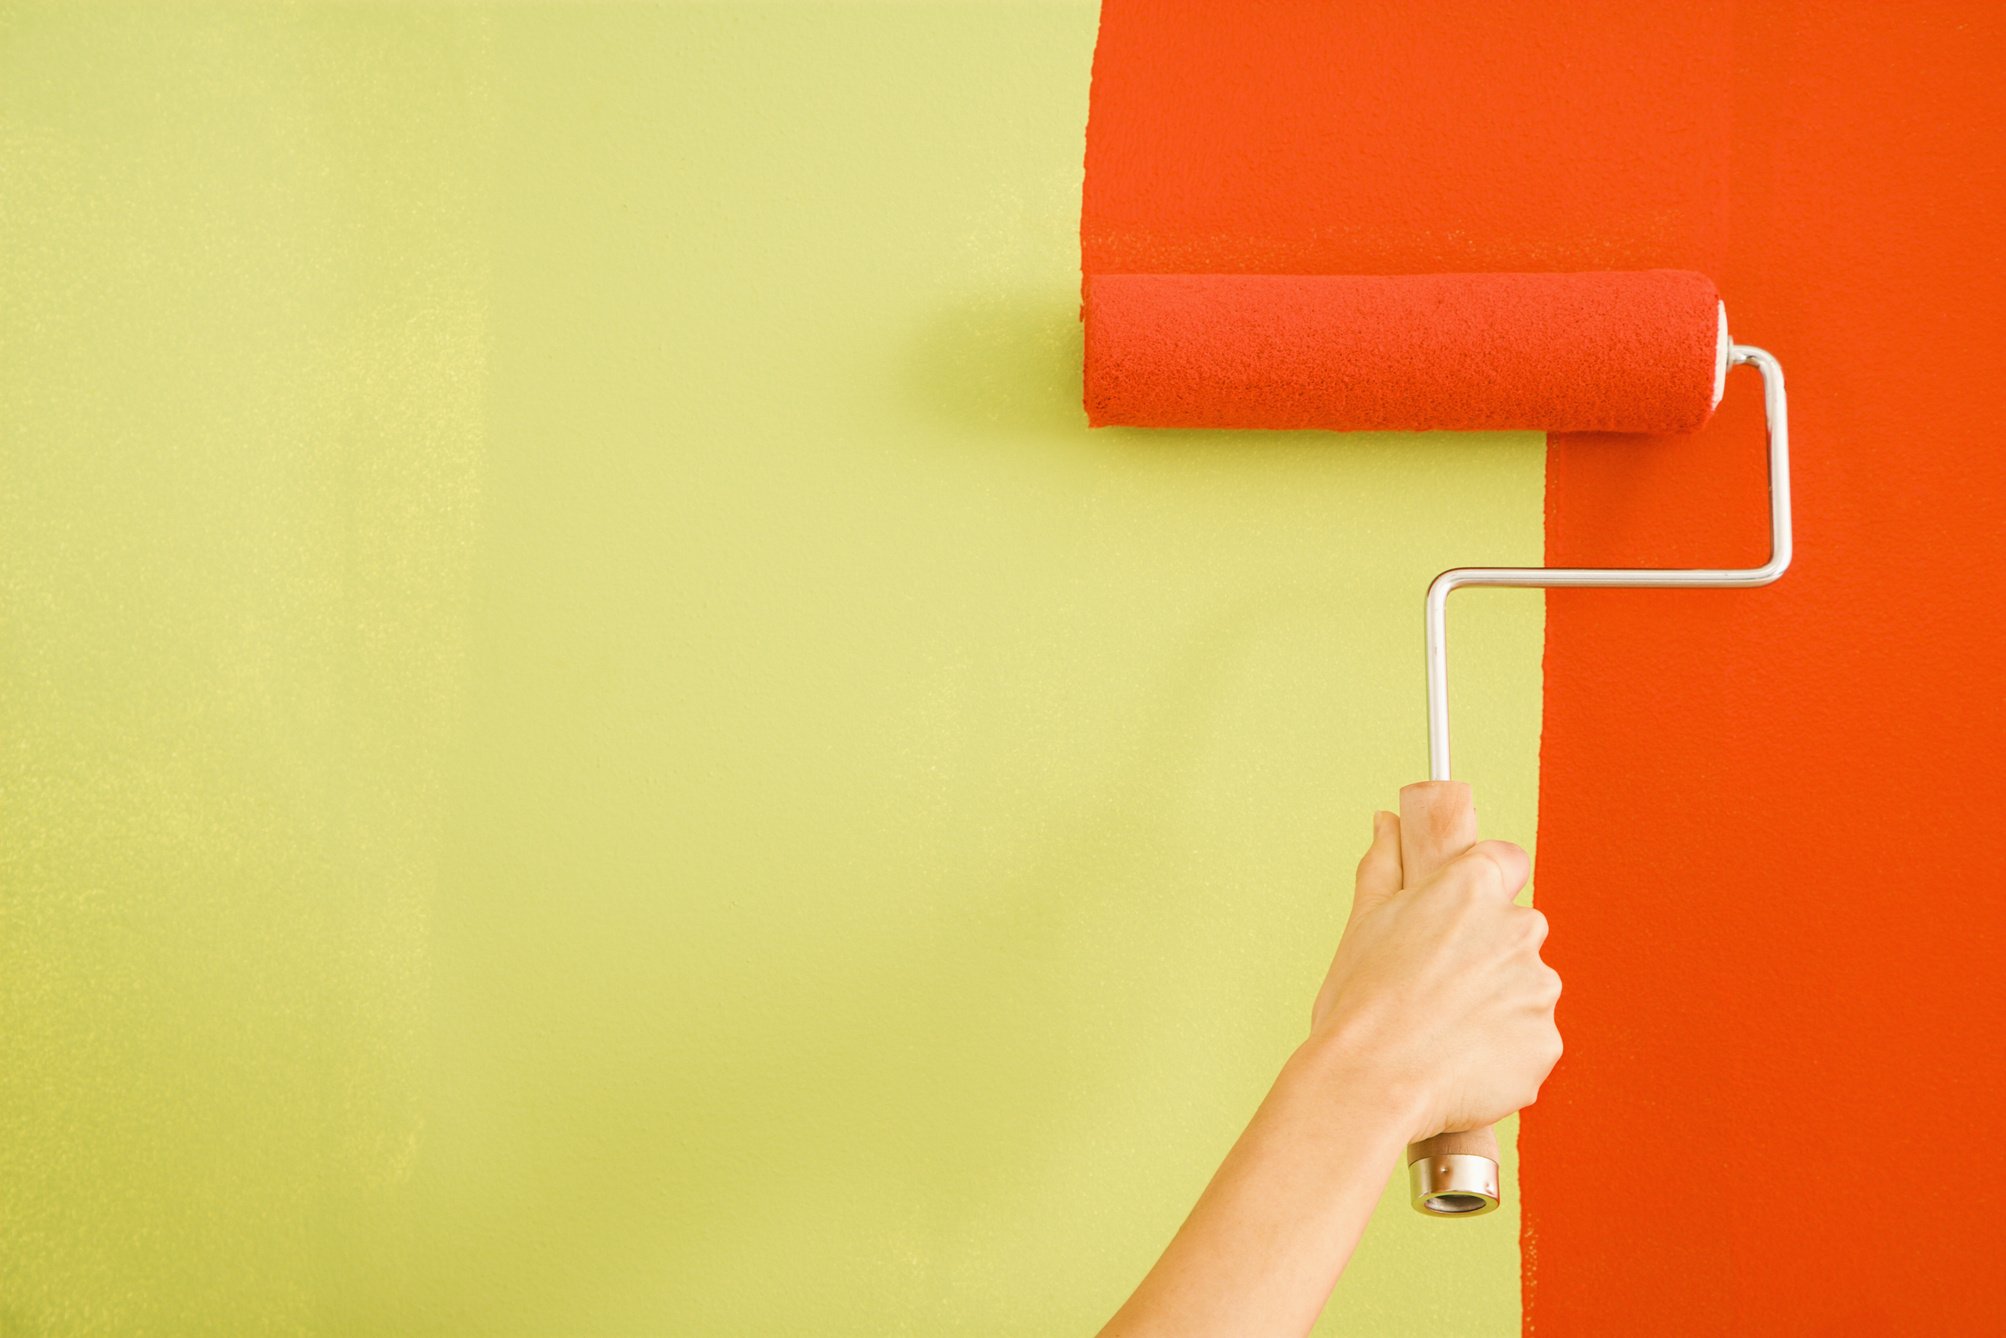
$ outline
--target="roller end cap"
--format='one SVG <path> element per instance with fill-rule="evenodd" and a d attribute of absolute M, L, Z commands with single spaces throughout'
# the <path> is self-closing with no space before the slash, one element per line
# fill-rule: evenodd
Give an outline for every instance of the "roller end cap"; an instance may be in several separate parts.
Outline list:
<path fill-rule="evenodd" d="M 1488 1157 L 1469 1154 L 1423 1156 L 1408 1165 L 1411 1199 L 1416 1210 L 1431 1216 L 1446 1217 L 1475 1217 L 1494 1211 L 1500 1204 L 1498 1163 Z"/>

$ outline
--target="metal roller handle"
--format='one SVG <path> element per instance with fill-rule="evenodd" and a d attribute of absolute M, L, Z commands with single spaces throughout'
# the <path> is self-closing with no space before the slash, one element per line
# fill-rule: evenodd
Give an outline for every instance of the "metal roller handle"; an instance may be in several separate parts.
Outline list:
<path fill-rule="evenodd" d="M 1743 588 L 1770 585 L 1788 569 L 1792 558 L 1792 526 L 1788 451 L 1787 403 L 1782 369 L 1773 355 L 1753 346 L 1729 345 L 1728 365 L 1754 367 L 1763 378 L 1768 454 L 1771 544 L 1770 558 L 1758 567 L 1711 569 L 1599 568 L 1455 568 L 1439 574 L 1427 589 L 1425 612 L 1429 771 L 1431 783 L 1448 782 L 1451 775 L 1446 652 L 1446 610 L 1448 595 L 1461 586 L 1528 588 Z M 1478 1216 L 1497 1207 L 1502 1197 L 1494 1142 L 1489 1129 L 1437 1136 L 1409 1150 L 1411 1200 L 1419 1211 L 1432 1216 Z"/>
<path fill-rule="evenodd" d="M 1451 778 L 1446 645 L 1446 612 L 1448 596 L 1462 586 L 1529 588 L 1748 588 L 1774 583 L 1787 569 L 1793 557 L 1786 396 L 1782 370 L 1774 357 L 1762 349 L 1738 344 L 1729 347 L 1729 366 L 1754 366 L 1763 378 L 1767 433 L 1772 555 L 1760 567 L 1713 569 L 1487 567 L 1450 569 L 1437 576 L 1427 590 L 1425 608 L 1427 699 L 1430 780 Z"/>

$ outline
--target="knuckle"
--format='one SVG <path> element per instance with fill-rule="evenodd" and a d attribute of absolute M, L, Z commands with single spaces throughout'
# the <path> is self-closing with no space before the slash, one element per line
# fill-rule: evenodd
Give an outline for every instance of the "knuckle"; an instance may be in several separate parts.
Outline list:
<path fill-rule="evenodd" d="M 1524 885 L 1529 865 L 1524 850 L 1508 842 L 1487 839 L 1472 847 L 1464 861 L 1480 872 L 1484 891 L 1509 899 Z"/>
<path fill-rule="evenodd" d="M 1457 891 L 1467 898 L 1495 898 L 1503 889 L 1505 881 L 1502 867 L 1487 853 L 1478 847 L 1456 865 Z"/>
<path fill-rule="evenodd" d="M 1502 890 L 1508 882 L 1505 866 L 1499 854 L 1489 842 L 1474 848 L 1472 862 L 1479 871 L 1483 882 L 1494 889 Z"/>
<path fill-rule="evenodd" d="M 1561 994 L 1561 983 L 1558 975 L 1549 968 L 1541 967 L 1527 983 L 1527 1001 L 1533 1009 L 1550 1015 L 1558 1004 Z"/>

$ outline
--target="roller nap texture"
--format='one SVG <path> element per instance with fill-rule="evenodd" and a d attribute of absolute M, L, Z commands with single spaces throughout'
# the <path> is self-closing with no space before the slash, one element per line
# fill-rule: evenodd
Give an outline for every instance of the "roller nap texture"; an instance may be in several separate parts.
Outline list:
<path fill-rule="evenodd" d="M 1084 292 L 1086 408 L 1093 426 L 1376 430 L 1529 430 L 1679 433 L 1699 429 L 1714 409 L 1721 325 L 1717 290 L 1706 276 L 1681 270 L 1557 274 L 1453 274 L 1404 276 L 1166 275 L 1089 275 Z"/>

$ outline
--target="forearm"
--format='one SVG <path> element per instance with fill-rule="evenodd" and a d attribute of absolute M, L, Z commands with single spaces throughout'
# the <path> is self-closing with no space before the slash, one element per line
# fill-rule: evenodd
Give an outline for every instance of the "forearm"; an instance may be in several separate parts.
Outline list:
<path fill-rule="evenodd" d="M 1235 1338 L 1296 1338 L 1308 1332 L 1353 1250 L 1413 1125 L 1416 1097 L 1381 1076 L 1368 1059 L 1334 1038 L 1313 1039 L 1296 1052 L 1170 1245 L 1130 1300 L 1103 1330 L 1104 1338 L 1231 1335 Z"/>
<path fill-rule="evenodd" d="M 1400 820 L 1384 812 L 1375 815 L 1373 844 L 1361 861 L 1350 916 L 1313 1011 L 1312 1038 L 1291 1057 L 1259 1110 L 1150 1274 L 1103 1331 L 1103 1338 L 1303 1338 L 1347 1263 L 1404 1145 L 1442 1130 L 1482 1127 L 1531 1102 L 1561 1053 L 1553 1015 L 1560 978 L 1538 958 L 1547 925 L 1539 912 L 1512 904 L 1531 871 L 1525 852 L 1504 842 L 1482 841 L 1412 884 L 1405 881 Z M 1413 834 L 1441 843 L 1431 828 Z"/>

